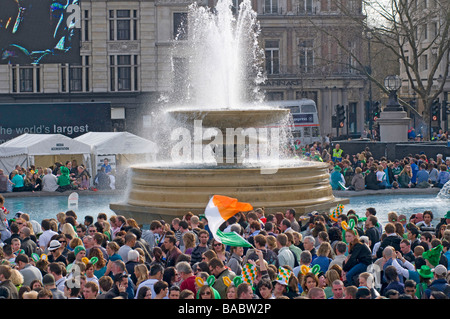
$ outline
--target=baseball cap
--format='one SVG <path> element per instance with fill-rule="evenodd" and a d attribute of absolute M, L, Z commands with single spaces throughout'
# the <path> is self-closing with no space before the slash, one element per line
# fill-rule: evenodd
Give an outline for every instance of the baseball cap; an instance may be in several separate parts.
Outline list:
<path fill-rule="evenodd" d="M 445 276 L 447 272 L 447 268 L 444 266 L 440 264 L 441 265 L 437 265 L 433 270 L 434 273 L 439 276 Z"/>

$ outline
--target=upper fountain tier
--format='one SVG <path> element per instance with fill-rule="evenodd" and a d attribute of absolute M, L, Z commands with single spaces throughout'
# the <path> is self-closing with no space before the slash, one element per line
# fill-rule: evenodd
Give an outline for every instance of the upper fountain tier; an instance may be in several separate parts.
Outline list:
<path fill-rule="evenodd" d="M 196 120 L 201 120 L 204 127 L 214 127 L 222 130 L 228 128 L 245 128 L 266 126 L 280 122 L 288 118 L 289 110 L 287 109 L 270 108 L 256 108 L 234 109 L 222 108 L 224 109 L 210 109 L 198 110 L 185 108 L 170 110 L 168 111 L 171 116 L 179 122 L 190 123 Z"/>

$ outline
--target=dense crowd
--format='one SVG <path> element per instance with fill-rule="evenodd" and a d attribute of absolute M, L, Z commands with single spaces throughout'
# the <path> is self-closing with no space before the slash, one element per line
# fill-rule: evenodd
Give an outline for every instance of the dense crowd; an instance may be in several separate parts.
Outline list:
<path fill-rule="evenodd" d="M 370 207 L 364 212 L 345 211 L 341 205 L 331 212 L 314 212 L 300 217 L 293 209 L 269 215 L 261 208 L 235 214 L 219 228 L 225 233 L 234 231 L 243 236 L 250 245 L 246 247 L 227 246 L 214 239 L 205 216 L 189 213 L 169 221 L 153 220 L 148 227 L 137 224 L 134 219 L 100 213 L 96 216 L 87 216 L 80 220 L 74 211 L 70 210 L 39 222 L 34 220 L 26 213 L 10 213 L 5 209 L 4 198 L 0 196 L 1 233 L 0 266 L 0 298 L 23 299 L 206 299 L 360 299 L 368 298 L 441 299 L 450 297 L 448 265 L 450 241 L 450 212 L 440 220 L 435 220 L 431 211 L 415 214 L 407 220 L 406 216 L 390 211 L 386 225 L 380 225 L 375 208 Z"/>
<path fill-rule="evenodd" d="M 349 190 L 354 191 L 387 189 L 410 188 L 428 188 L 433 187 L 442 188 L 450 179 L 450 160 L 443 158 L 442 154 L 437 154 L 436 158 L 432 158 L 423 153 L 419 154 L 411 154 L 400 159 L 389 159 L 385 157 L 378 158 L 374 158 L 368 147 L 364 150 L 356 154 L 345 153 L 338 143 L 332 148 L 327 144 L 315 143 L 306 147 L 301 150 L 302 158 L 324 162 L 329 164 L 330 178 L 330 184 L 334 190 Z"/>
<path fill-rule="evenodd" d="M 52 192 L 64 192 L 70 190 L 106 190 L 115 189 L 115 174 L 107 158 L 104 161 L 96 175 L 92 178 L 91 174 L 83 163 L 78 164 L 76 160 L 68 161 L 64 164 L 61 162 L 56 162 L 50 167 L 37 167 L 34 165 L 27 167 L 22 167 L 18 164 L 7 176 L 2 168 L 0 170 L 0 193 L 15 192 L 37 192 L 41 191 Z"/>

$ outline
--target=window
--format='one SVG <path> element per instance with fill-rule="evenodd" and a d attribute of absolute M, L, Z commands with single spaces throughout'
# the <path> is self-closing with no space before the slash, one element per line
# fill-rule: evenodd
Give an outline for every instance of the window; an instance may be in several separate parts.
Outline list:
<path fill-rule="evenodd" d="M 304 127 L 303 132 L 304 132 L 303 136 L 306 137 L 310 137 L 312 136 L 311 127 Z"/>
<path fill-rule="evenodd" d="M 316 113 L 316 109 L 315 105 L 311 104 L 305 104 L 307 105 L 302 105 L 301 110 L 302 113 Z"/>
<path fill-rule="evenodd" d="M 109 39 L 112 41 L 116 40 L 120 41 L 133 40 L 137 40 L 137 10 L 109 10 Z"/>
<path fill-rule="evenodd" d="M 265 42 L 265 56 L 266 70 L 267 74 L 279 74 L 280 65 L 279 64 L 279 41 L 277 40 L 270 40 Z"/>
<path fill-rule="evenodd" d="M 83 56 L 81 65 L 77 65 L 61 64 L 61 86 L 60 88 L 61 92 L 66 92 L 70 93 L 75 92 L 89 92 L 90 90 L 89 57 L 90 56 Z"/>
<path fill-rule="evenodd" d="M 438 25 L 437 22 L 433 22 L 432 27 L 433 33 L 433 37 L 437 37 L 439 33 L 438 29 Z"/>
<path fill-rule="evenodd" d="M 320 136 L 320 132 L 319 127 L 313 127 L 311 128 L 312 130 L 312 137 L 318 137 Z"/>
<path fill-rule="evenodd" d="M 173 13 L 173 38 L 179 40 L 187 40 L 188 32 L 188 22 L 187 24 L 188 14 L 185 12 L 177 12 Z"/>
<path fill-rule="evenodd" d="M 356 71 L 357 64 L 354 57 L 355 56 L 357 51 L 356 48 L 356 43 L 353 41 L 348 41 L 348 70 L 345 70 L 349 73 L 355 73 Z"/>
<path fill-rule="evenodd" d="M 300 54 L 299 64 L 301 72 L 305 73 L 309 73 L 313 72 L 314 62 L 314 57 L 313 40 L 306 40 L 301 42 L 299 46 L 299 56 Z"/>
<path fill-rule="evenodd" d="M 33 92 L 33 69 L 31 68 L 21 68 L 19 71 L 19 76 L 20 92 Z"/>
<path fill-rule="evenodd" d="M 138 91 L 138 55 L 115 55 L 110 57 L 110 91 Z"/>
<path fill-rule="evenodd" d="M 279 101 L 284 100 L 284 92 L 280 91 L 275 91 L 271 92 L 266 92 L 267 100 L 272 101 Z"/>
<path fill-rule="evenodd" d="M 264 13 L 267 14 L 277 14 L 278 12 L 278 0 L 264 0 Z"/>
<path fill-rule="evenodd" d="M 33 93 L 40 92 L 40 68 L 38 65 L 30 66 L 25 66 L 27 67 L 22 66 L 14 65 L 11 70 L 12 70 L 11 79 L 12 77 L 12 86 L 11 90 L 15 93 L 19 92 L 22 93 Z"/>
<path fill-rule="evenodd" d="M 291 114 L 298 113 L 300 113 L 300 107 L 298 106 L 290 106 L 288 107 L 289 109 Z"/>
<path fill-rule="evenodd" d="M 427 70 L 428 70 L 428 56 L 426 55 L 422 55 L 421 57 L 421 61 L 422 71 Z"/>
<path fill-rule="evenodd" d="M 311 0 L 299 0 L 299 3 L 298 12 L 302 14 L 312 14 L 313 12 L 313 1 Z"/>
<path fill-rule="evenodd" d="M 90 37 L 89 28 L 89 10 L 84 10 L 84 13 L 82 21 L 83 27 L 82 37 L 82 41 L 89 41 Z"/>

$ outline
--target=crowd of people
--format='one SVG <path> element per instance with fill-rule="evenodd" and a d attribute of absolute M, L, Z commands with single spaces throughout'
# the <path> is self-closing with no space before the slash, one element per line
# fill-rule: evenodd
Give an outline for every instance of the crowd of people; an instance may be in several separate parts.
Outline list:
<path fill-rule="evenodd" d="M 206 216 L 189 213 L 169 221 L 153 220 L 148 226 L 138 225 L 134 219 L 100 213 L 96 216 L 86 216 L 81 220 L 73 210 L 59 213 L 53 218 L 35 221 L 26 213 L 10 213 L 5 207 L 5 199 L 0 196 L 1 237 L 0 254 L 0 298 L 12 299 L 262 299 L 447 299 L 450 295 L 449 280 L 450 212 L 440 220 L 436 220 L 430 210 L 407 217 L 391 211 L 384 226 L 378 222 L 376 208 L 370 207 L 359 215 L 351 210 L 344 212 L 344 207 L 338 206 L 332 212 L 315 212 L 300 216 L 292 209 L 270 215 L 261 207 L 248 212 L 238 212 L 219 227 L 224 233 L 235 232 L 245 238 L 249 245 L 230 246 L 216 240 L 209 228 Z"/>
<path fill-rule="evenodd" d="M 65 164 L 56 161 L 52 167 L 37 167 L 34 165 L 27 167 L 22 167 L 18 164 L 8 175 L 0 168 L 0 193 L 15 192 L 37 192 L 41 191 L 52 192 L 64 192 L 70 190 L 106 190 L 115 189 L 115 176 L 107 158 L 105 158 L 103 163 L 91 183 L 91 174 L 83 163 L 78 164 L 76 160 L 66 161 Z"/>
<path fill-rule="evenodd" d="M 432 188 L 430 187 L 442 188 L 450 179 L 450 159 L 444 159 L 442 154 L 437 154 L 436 158 L 428 157 L 425 153 L 417 154 L 410 154 L 400 159 L 389 159 L 385 157 L 378 158 L 374 158 L 368 146 L 362 151 L 355 154 L 345 153 L 339 144 L 335 144 L 333 148 L 327 147 L 328 143 L 322 148 L 321 143 L 315 143 L 302 149 L 301 157 L 311 160 L 318 160 L 329 164 L 330 180 L 330 184 L 333 190 L 348 190 L 352 191 L 375 190 L 389 189 Z"/>

